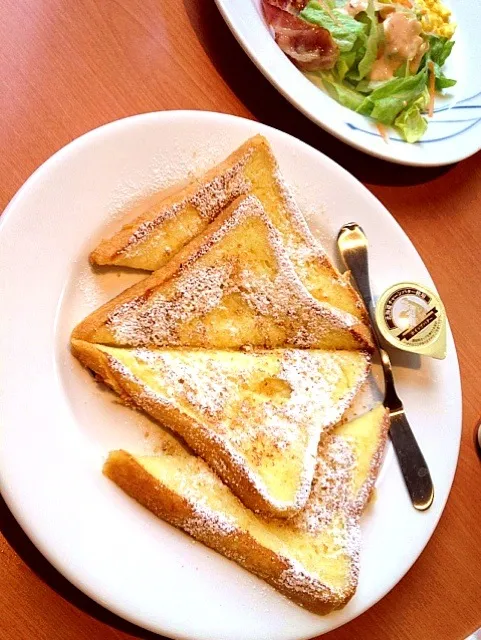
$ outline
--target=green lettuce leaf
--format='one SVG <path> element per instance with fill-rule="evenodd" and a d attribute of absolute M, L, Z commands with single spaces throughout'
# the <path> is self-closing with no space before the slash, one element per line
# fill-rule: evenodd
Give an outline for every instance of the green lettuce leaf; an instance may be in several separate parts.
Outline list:
<path fill-rule="evenodd" d="M 434 62 L 435 86 L 436 91 L 442 91 L 443 89 L 451 87 L 455 85 L 457 81 L 453 79 L 447 78 L 442 71 L 440 65 Z"/>
<path fill-rule="evenodd" d="M 355 59 L 353 64 L 350 70 L 347 75 L 348 79 L 355 83 L 359 80 L 359 75 L 358 66 L 360 62 L 366 54 L 365 38 L 363 39 L 359 38 L 354 46 L 353 51 L 355 54 Z"/>
<path fill-rule="evenodd" d="M 433 35 L 428 36 L 429 48 L 428 54 L 430 59 L 441 67 L 445 64 L 446 60 L 449 56 L 455 43 L 447 38 Z"/>
<path fill-rule="evenodd" d="M 403 110 L 394 121 L 394 125 L 404 139 L 409 143 L 417 142 L 424 134 L 428 126 L 427 120 L 421 115 L 426 107 L 429 100 L 429 95 L 427 89 L 423 94 L 408 107 Z"/>
<path fill-rule="evenodd" d="M 368 78 L 365 78 L 359 82 L 355 85 L 356 90 L 364 94 L 370 94 L 376 89 L 380 87 L 385 85 L 388 81 L 385 80 L 381 81 L 373 81 Z"/>
<path fill-rule="evenodd" d="M 445 77 L 443 73 L 439 71 L 437 74 L 435 70 L 435 88 L 437 91 L 441 91 L 446 88 L 454 86 L 457 82 L 456 80 Z"/>
<path fill-rule="evenodd" d="M 359 37 L 366 37 L 367 27 L 363 23 L 356 20 L 354 18 L 335 9 L 331 9 L 331 13 L 335 19 L 315 0 L 311 0 L 305 8 L 300 13 L 300 17 L 307 21 L 325 28 L 330 32 L 334 40 L 337 44 L 341 53 L 348 52 L 352 50 Z"/>
<path fill-rule="evenodd" d="M 393 75 L 396 77 L 406 77 L 410 75 L 409 66 L 408 62 L 404 62 L 399 68 L 395 70 Z"/>
<path fill-rule="evenodd" d="M 452 87 L 456 84 L 456 80 L 448 78 L 443 73 L 442 68 L 450 54 L 455 42 L 446 38 L 432 35 L 428 38 L 430 47 L 426 56 L 423 62 L 427 65 L 429 61 L 432 61 L 434 65 L 435 81 L 435 88 L 437 91 L 441 91 L 446 88 Z"/>
<path fill-rule="evenodd" d="M 356 51 L 350 51 L 352 52 L 341 53 L 337 62 L 335 68 L 339 81 L 342 82 L 347 74 L 355 63 L 356 61 Z"/>
<path fill-rule="evenodd" d="M 358 80 L 361 80 L 368 75 L 377 56 L 378 48 L 378 24 L 374 8 L 374 4 L 373 0 L 369 0 L 366 14 L 370 22 L 369 31 L 365 46 L 365 51 L 364 55 L 360 61 L 358 67 Z"/>
<path fill-rule="evenodd" d="M 365 97 L 361 104 L 357 109 L 358 112 L 371 117 L 386 125 L 391 125 L 399 114 L 414 101 L 422 95 L 427 85 L 427 72 L 424 68 L 416 75 L 405 78 L 395 78 L 376 89 L 369 95 Z"/>
<path fill-rule="evenodd" d="M 330 75 L 323 73 L 322 76 L 322 84 L 328 94 L 342 105 L 352 110 L 356 111 L 363 101 L 364 97 L 356 91 L 345 84 L 338 82 Z"/>

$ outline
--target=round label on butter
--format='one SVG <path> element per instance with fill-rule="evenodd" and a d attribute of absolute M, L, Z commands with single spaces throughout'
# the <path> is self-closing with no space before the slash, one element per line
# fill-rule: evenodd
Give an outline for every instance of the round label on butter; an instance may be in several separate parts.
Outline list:
<path fill-rule="evenodd" d="M 380 298 L 376 307 L 376 318 L 379 330 L 386 340 L 398 348 L 442 359 L 446 356 L 445 311 L 441 301 L 437 295 L 423 286 L 413 283 L 401 283 L 388 289 Z"/>

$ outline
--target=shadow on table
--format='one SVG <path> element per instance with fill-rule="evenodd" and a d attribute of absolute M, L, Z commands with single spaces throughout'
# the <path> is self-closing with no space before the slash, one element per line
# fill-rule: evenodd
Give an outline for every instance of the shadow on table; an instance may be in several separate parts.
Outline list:
<path fill-rule="evenodd" d="M 56 570 L 41 554 L 23 531 L 0 495 L 0 530 L 9 544 L 34 573 L 62 597 L 87 614 L 95 618 L 101 622 L 141 640 L 162 640 L 162 637 L 154 633 L 146 631 L 137 626 L 126 621 L 107 610 L 92 600 L 73 585 Z"/>
<path fill-rule="evenodd" d="M 374 184 L 399 186 L 419 184 L 430 181 L 446 173 L 450 167 L 423 168 L 404 167 L 371 157 L 341 142 L 317 126 L 299 112 L 274 88 L 249 59 L 231 33 L 212 0 L 184 0 L 184 5 L 190 21 L 201 44 L 219 73 L 232 90 L 255 118 L 261 122 L 287 132 L 323 152 L 341 165 L 363 182 Z"/>

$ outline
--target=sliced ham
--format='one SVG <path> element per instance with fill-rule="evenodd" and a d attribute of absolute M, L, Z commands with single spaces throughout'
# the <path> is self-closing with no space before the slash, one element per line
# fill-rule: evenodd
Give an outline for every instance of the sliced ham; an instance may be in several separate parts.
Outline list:
<path fill-rule="evenodd" d="M 311 24 L 290 12 L 297 11 L 306 3 L 301 0 L 262 0 L 263 10 L 267 22 L 274 32 L 275 41 L 282 50 L 301 70 L 310 71 L 333 68 L 339 56 L 338 48 L 329 31 L 322 27 Z"/>
<path fill-rule="evenodd" d="M 296 15 L 307 5 L 309 0 L 268 0 L 267 3 L 272 6 Z"/>

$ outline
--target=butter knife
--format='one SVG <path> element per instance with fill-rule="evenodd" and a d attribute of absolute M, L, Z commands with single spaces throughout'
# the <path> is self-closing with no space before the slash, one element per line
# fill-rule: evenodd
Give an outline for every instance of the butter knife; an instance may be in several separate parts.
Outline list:
<path fill-rule="evenodd" d="M 395 389 L 391 362 L 388 354 L 382 346 L 381 338 L 378 332 L 374 312 L 374 307 L 369 278 L 368 255 L 368 244 L 367 239 L 361 227 L 356 223 L 350 223 L 343 226 L 338 235 L 338 248 L 343 259 L 363 300 L 370 317 L 375 344 L 379 352 L 385 380 L 385 394 L 383 403 L 390 413 L 390 427 L 389 434 L 413 505 L 417 510 L 424 511 L 430 507 L 434 498 L 434 488 L 428 467 L 407 419 L 402 402 Z"/>

